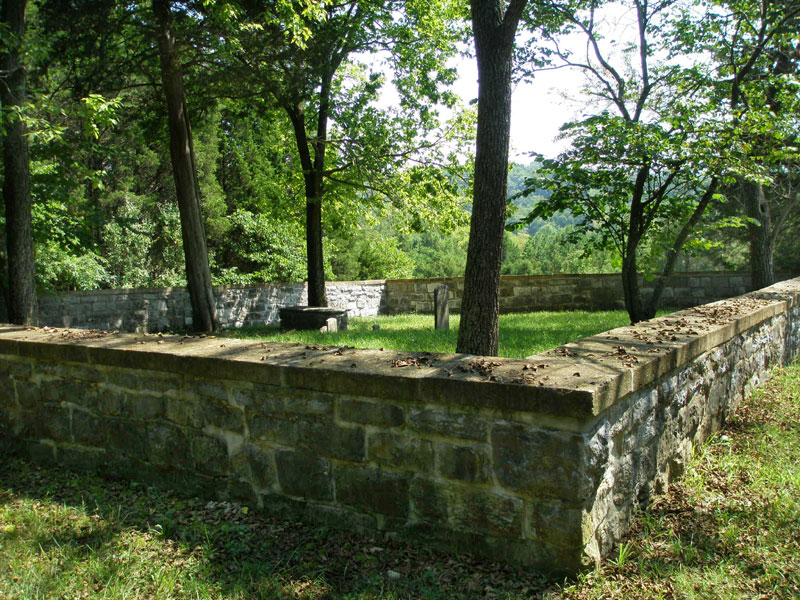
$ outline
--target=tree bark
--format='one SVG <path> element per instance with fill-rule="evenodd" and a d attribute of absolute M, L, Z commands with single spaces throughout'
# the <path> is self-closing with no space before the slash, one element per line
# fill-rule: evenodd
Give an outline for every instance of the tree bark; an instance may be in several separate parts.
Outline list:
<path fill-rule="evenodd" d="M 207 246 L 200 208 L 200 200 L 194 158 L 191 130 L 186 105 L 182 71 L 178 56 L 174 34 L 170 0 L 152 0 L 152 6 L 157 25 L 161 72 L 167 111 L 170 141 L 170 155 L 180 214 L 182 238 L 185 259 L 187 283 L 191 303 L 193 328 L 197 331 L 211 332 L 218 328 L 218 322 L 209 266 Z"/>
<path fill-rule="evenodd" d="M 661 273 L 656 279 L 649 301 L 645 309 L 645 319 L 650 319 L 655 317 L 665 287 L 668 280 L 674 272 L 678 257 L 689 236 L 694 228 L 699 222 L 707 207 L 713 198 L 718 186 L 718 177 L 713 177 L 689 220 L 684 225 L 673 243 L 672 247 L 667 251 L 667 257 Z"/>
<path fill-rule="evenodd" d="M 479 77 L 478 114 L 472 214 L 457 348 L 457 352 L 490 356 L 497 355 L 498 348 L 499 290 L 503 235 L 506 216 L 508 159 L 510 132 L 512 62 L 516 28 L 525 6 L 525 0 L 512 0 L 504 12 L 505 1 L 493 0 L 471 0 L 471 11 Z"/>
<path fill-rule="evenodd" d="M 650 165 L 644 165 L 638 169 L 632 194 L 628 230 L 628 236 L 622 262 L 622 267 L 621 271 L 625 306 L 632 323 L 648 319 L 646 314 L 639 284 L 637 262 L 638 246 L 646 229 L 643 200 L 645 192 L 645 186 L 650 173 Z"/>
<path fill-rule="evenodd" d="M 766 199 L 764 189 L 761 184 L 747 181 L 741 181 L 741 198 L 747 215 L 752 221 L 747 224 L 750 246 L 750 261 L 752 285 L 754 289 L 760 289 L 771 285 L 775 282 L 774 273 L 774 240 L 772 236 L 772 223 L 770 207 Z"/>
<path fill-rule="evenodd" d="M 3 138 L 3 155 L 4 165 L 3 198 L 5 207 L 8 266 L 8 317 L 11 323 L 26 325 L 35 324 L 37 317 L 37 303 L 34 272 L 35 272 L 32 233 L 29 150 L 24 121 L 14 116 L 7 121 Z M 26 0 L 1 0 L 0 21 L 16 39 L 8 52 L 0 56 L 0 68 L 6 75 L 4 80 L 0 80 L 0 101 L 5 112 L 26 102 L 26 73 L 19 55 L 19 46 L 25 30 L 25 14 Z"/>
<path fill-rule="evenodd" d="M 325 282 L 324 259 L 322 239 L 322 213 L 323 181 L 331 77 L 325 76 L 322 83 L 316 137 L 311 145 L 306 131 L 305 116 L 302 101 L 285 107 L 291 120 L 304 177 L 306 204 L 306 239 L 307 261 L 308 305 L 314 307 L 324 307 L 328 305 Z M 311 146 L 313 144 L 313 157 Z"/>

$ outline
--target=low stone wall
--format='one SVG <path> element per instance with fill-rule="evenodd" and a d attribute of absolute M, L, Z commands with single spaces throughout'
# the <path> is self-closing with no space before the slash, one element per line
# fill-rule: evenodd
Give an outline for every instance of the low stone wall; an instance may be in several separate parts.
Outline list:
<path fill-rule="evenodd" d="M 770 368 L 796 355 L 800 341 L 800 278 L 751 294 L 601 334 L 523 360 L 338 348 L 193 337 L 113 334 L 74 330 L 0 327 L 0 439 L 6 448 L 21 451 L 37 460 L 108 473 L 203 496 L 246 502 L 274 515 L 318 521 L 355 530 L 389 531 L 411 540 L 513 562 L 556 573 L 572 573 L 604 556 L 627 528 L 634 510 L 679 473 L 695 444 L 717 429 L 744 395 L 767 376 Z"/>
<path fill-rule="evenodd" d="M 189 297 L 185 288 L 154 288 L 149 289 L 96 290 L 81 292 L 69 292 L 39 298 L 39 321 L 41 325 L 134 332 L 155 332 L 190 328 L 192 321 Z M 501 312 L 519 312 L 545 310 L 608 310 L 625 309 L 619 274 L 528 276 L 505 276 L 501 278 L 500 299 Z M 450 310 L 458 313 L 463 291 L 463 278 L 421 279 L 327 283 L 329 306 L 349 310 L 349 317 L 367 317 L 379 314 L 433 313 L 433 291 L 438 284 L 447 283 L 450 289 Z M 219 286 L 214 288 L 221 325 L 225 328 L 276 323 L 279 308 L 307 303 L 307 287 L 301 283 L 257 284 L 246 286 Z M 679 273 L 672 278 L 665 289 L 662 305 L 673 308 L 684 308 L 743 294 L 750 289 L 750 276 L 743 273 Z M 6 317 L 4 307 L 0 301 L 0 322 Z M 643 281 L 646 290 L 649 283 Z"/>
<path fill-rule="evenodd" d="M 501 277 L 500 294 L 500 311 L 504 313 L 549 310 L 613 310 L 624 309 L 624 299 L 620 274 L 577 274 L 573 275 L 530 275 Z M 744 294 L 751 289 L 751 279 L 748 273 L 722 272 L 676 273 L 668 282 L 663 294 L 662 305 L 671 308 L 686 308 Z M 438 284 L 445 283 L 449 285 L 451 309 L 458 313 L 463 293 L 463 278 L 446 278 L 386 280 L 387 298 L 386 309 L 389 314 L 416 313 L 433 313 L 433 291 Z M 648 294 L 651 284 L 642 278 L 641 284 Z M 790 278 L 786 275 L 778 277 L 778 281 Z"/>
<path fill-rule="evenodd" d="M 192 321 L 190 300 L 186 288 L 170 288 L 102 290 L 62 293 L 56 296 L 43 296 L 39 298 L 39 322 L 49 326 L 122 331 L 127 332 L 155 332 L 191 328 Z M 277 323 L 279 307 L 307 304 L 307 286 L 301 283 L 259 284 L 243 286 L 216 286 L 214 291 L 220 323 L 224 328 Z M 347 309 L 350 316 L 373 316 L 385 311 L 385 288 L 383 280 L 357 282 L 329 282 L 326 289 L 331 307 Z"/>

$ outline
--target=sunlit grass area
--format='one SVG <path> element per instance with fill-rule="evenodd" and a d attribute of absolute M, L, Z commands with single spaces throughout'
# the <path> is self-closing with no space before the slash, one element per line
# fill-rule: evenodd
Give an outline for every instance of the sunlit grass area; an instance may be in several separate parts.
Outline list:
<path fill-rule="evenodd" d="M 443 554 L 426 547 L 424 539 L 412 546 L 384 536 L 357 535 L 303 523 L 268 519 L 241 505 L 183 498 L 134 483 L 108 481 L 60 469 L 44 468 L 7 456 L 0 463 L 0 597 L 4 600 L 56 599 L 115 600 L 234 600 L 304 598 L 361 600 L 413 598 L 586 599 L 728 598 L 797 599 L 800 593 L 800 365 L 781 370 L 739 410 L 732 423 L 698 451 L 683 479 L 638 516 L 631 532 L 600 567 L 570 581 L 551 580 L 536 573 L 462 555 Z"/>
<path fill-rule="evenodd" d="M 261 327 L 245 327 L 220 333 L 225 336 L 311 344 L 342 345 L 363 348 L 450 353 L 455 352 L 460 315 L 450 315 L 450 329 L 446 331 L 434 331 L 434 315 L 405 314 L 401 315 L 349 319 L 349 330 L 330 333 L 321 333 L 317 331 L 295 331 L 281 332 L 277 326 Z M 625 311 L 574 311 L 570 312 L 538 312 L 500 315 L 499 356 L 520 358 L 614 328 L 627 325 L 630 321 Z M 379 329 L 372 328 L 377 324 Z"/>

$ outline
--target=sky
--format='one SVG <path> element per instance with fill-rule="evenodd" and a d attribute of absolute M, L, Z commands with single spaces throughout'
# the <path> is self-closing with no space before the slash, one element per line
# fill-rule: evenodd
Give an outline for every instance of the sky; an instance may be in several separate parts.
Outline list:
<path fill-rule="evenodd" d="M 564 123 L 586 114 L 586 99 L 581 93 L 585 81 L 583 73 L 573 67 L 538 72 L 533 80 L 517 84 L 512 97 L 511 136 L 511 159 L 523 163 L 530 162 L 529 153 L 537 152 L 551 158 L 566 148 L 567 143 L 555 139 Z M 607 57 L 618 57 L 618 49 L 637 38 L 635 12 L 622 4 L 606 4 L 598 15 L 598 23 L 602 23 L 605 39 L 600 45 Z M 455 90 L 466 103 L 477 97 L 477 66 L 474 58 L 459 58 L 454 65 L 460 74 Z M 573 34 L 560 39 L 560 46 L 578 56 L 585 56 L 586 38 L 581 34 Z"/>
<path fill-rule="evenodd" d="M 577 101 L 583 79 L 581 75 L 573 70 L 561 69 L 553 71 L 545 71 L 538 73 L 533 81 L 519 83 L 513 91 L 512 100 L 511 135 L 511 159 L 517 162 L 527 163 L 531 160 L 529 156 L 530 152 L 537 152 L 549 157 L 553 157 L 566 147 L 565 141 L 556 141 L 560 126 L 580 113 L 581 106 Z M 460 75 L 454 89 L 461 97 L 465 104 L 477 97 L 477 70 L 475 59 L 463 58 L 455 65 Z"/>

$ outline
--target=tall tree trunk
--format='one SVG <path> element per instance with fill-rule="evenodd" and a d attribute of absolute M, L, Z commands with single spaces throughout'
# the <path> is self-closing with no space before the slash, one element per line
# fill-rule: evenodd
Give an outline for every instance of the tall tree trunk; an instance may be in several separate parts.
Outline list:
<path fill-rule="evenodd" d="M 306 204 L 306 238 L 307 260 L 308 305 L 314 307 L 324 307 L 328 305 L 326 292 L 322 235 L 322 213 L 323 179 L 329 105 L 329 98 L 331 78 L 326 76 L 323 80 L 320 96 L 320 105 L 317 123 L 317 134 L 311 145 L 306 130 L 305 114 L 301 100 L 285 107 L 292 124 L 304 177 Z"/>
<path fill-rule="evenodd" d="M 212 287 L 206 240 L 200 208 L 199 188 L 197 181 L 191 132 L 186 106 L 183 78 L 174 36 L 170 0 L 152 0 L 152 6 L 158 28 L 158 38 L 162 80 L 167 110 L 170 140 L 170 155 L 179 208 L 188 289 L 192 308 L 193 328 L 197 331 L 211 332 L 219 327 Z"/>
<path fill-rule="evenodd" d="M 471 0 L 471 10 L 479 79 L 478 115 L 474 177 L 473 205 L 457 348 L 457 352 L 492 356 L 497 354 L 498 342 L 499 290 L 503 235 L 506 216 L 507 194 L 508 154 L 510 133 L 512 58 L 516 28 L 526 3 L 525 0 L 512 0 L 504 12 L 505 2 L 496 0 Z"/>
<path fill-rule="evenodd" d="M 24 121 L 14 116 L 7 121 L 3 138 L 3 153 L 4 167 L 3 198 L 5 207 L 8 266 L 8 318 L 12 323 L 28 325 L 37 322 L 37 301 L 35 287 L 32 233 L 29 151 Z M 15 38 L 8 52 L 0 56 L 0 69 L 6 74 L 4 81 L 0 81 L 0 101 L 5 112 L 26 102 L 26 73 L 19 56 L 19 48 L 25 29 L 25 14 L 26 0 L 1 0 L 0 21 Z"/>
<path fill-rule="evenodd" d="M 741 200 L 744 205 L 746 213 L 754 222 L 748 222 L 747 226 L 750 244 L 750 261 L 752 285 L 755 290 L 774 284 L 774 240 L 772 236 L 772 223 L 770 207 L 761 184 L 747 181 L 741 181 Z"/>
<path fill-rule="evenodd" d="M 627 240 L 623 256 L 621 273 L 625 306 L 632 323 L 638 322 L 647 319 L 642 298 L 638 275 L 637 260 L 638 247 L 646 228 L 645 223 L 644 206 L 642 200 L 645 193 L 645 187 L 650 171 L 650 165 L 643 165 L 638 170 L 632 193 Z"/>
<path fill-rule="evenodd" d="M 636 259 L 636 252 L 629 252 L 623 257 L 621 273 L 625 306 L 632 324 L 647 319 L 641 295 L 641 290 L 639 284 L 639 277 Z"/>

